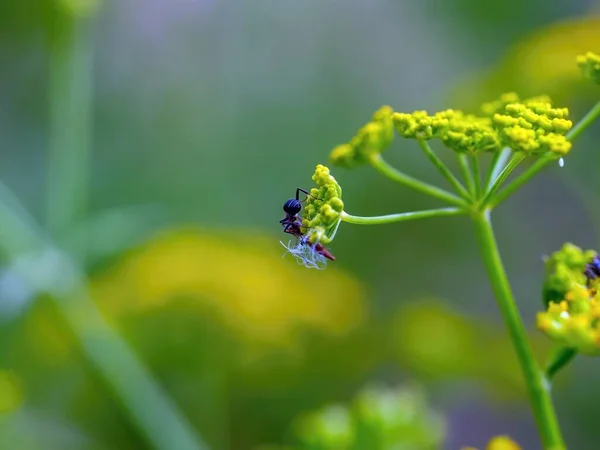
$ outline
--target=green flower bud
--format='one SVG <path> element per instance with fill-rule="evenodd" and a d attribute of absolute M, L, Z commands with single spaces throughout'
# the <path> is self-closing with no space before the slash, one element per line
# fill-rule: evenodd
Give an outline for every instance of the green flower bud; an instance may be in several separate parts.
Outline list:
<path fill-rule="evenodd" d="M 585 54 L 577 56 L 577 64 L 585 78 L 597 84 L 600 84 L 600 56 L 592 52 L 588 52 Z"/>
<path fill-rule="evenodd" d="M 388 106 L 383 106 L 373 114 L 371 121 L 362 127 L 354 137 L 348 143 L 340 145 L 334 148 L 330 155 L 331 164 L 351 168 L 367 163 L 373 155 L 379 154 L 389 147 L 394 137 L 392 118 L 393 109 Z"/>
<path fill-rule="evenodd" d="M 395 389 L 370 386 L 359 393 L 354 403 L 355 415 L 358 421 L 370 431 L 369 435 L 376 436 L 376 440 L 379 445 L 374 445 L 370 448 L 414 448 L 431 449 L 438 448 L 444 438 L 445 432 L 445 423 L 442 417 L 428 407 L 423 390 L 413 386 Z"/>
<path fill-rule="evenodd" d="M 576 285 L 585 285 L 586 279 L 583 273 L 587 264 L 597 253 L 592 250 L 585 251 L 578 247 L 570 243 L 566 243 L 560 250 L 555 252 L 545 260 L 545 268 L 546 272 L 543 284 L 542 293 L 543 302 L 547 307 L 550 302 L 559 302 L 563 300 L 568 292 Z"/>
<path fill-rule="evenodd" d="M 340 405 L 331 405 L 323 408 L 313 413 L 307 414 L 299 418 L 295 425 L 298 438 L 303 444 L 323 449 L 341 449 L 348 448 L 354 440 L 354 431 L 351 417 L 347 409 Z"/>
<path fill-rule="evenodd" d="M 592 250 L 584 251 L 571 244 L 565 244 L 562 249 L 552 255 L 546 262 L 547 275 L 544 284 L 544 300 L 547 305 L 546 310 L 537 314 L 537 327 L 559 346 L 573 349 L 580 353 L 590 355 L 600 355 L 600 298 L 596 289 L 587 287 L 587 280 L 584 274 L 587 264 L 595 254 Z"/>
<path fill-rule="evenodd" d="M 411 114 L 395 112 L 392 116 L 392 120 L 397 131 L 403 138 L 423 139 L 427 140 L 433 138 L 434 136 L 432 125 L 432 117 L 428 116 L 427 111 L 416 111 Z"/>
<path fill-rule="evenodd" d="M 330 243 L 341 220 L 340 216 L 344 206 L 342 199 L 342 190 L 341 188 L 326 166 L 318 164 L 316 168 L 315 172 L 312 178 L 318 187 L 311 189 L 311 195 L 308 197 L 304 207 L 303 220 L 303 232 L 309 235 L 309 239 L 311 243 L 320 242 L 324 244 Z"/>

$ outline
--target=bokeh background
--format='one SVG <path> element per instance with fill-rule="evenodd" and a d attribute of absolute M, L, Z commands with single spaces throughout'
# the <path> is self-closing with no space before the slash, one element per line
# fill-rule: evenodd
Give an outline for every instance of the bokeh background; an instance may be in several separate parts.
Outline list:
<path fill-rule="evenodd" d="M 0 189 L 0 448 L 5 449 L 95 449 L 188 448 L 186 436 L 196 435 L 197 448 L 255 450 L 302 446 L 302 436 L 322 436 L 343 449 L 344 407 L 371 401 L 366 410 L 405 408 L 408 449 L 483 447 L 492 435 L 509 434 L 527 449 L 540 449 L 518 369 L 481 264 L 469 221 L 459 217 L 372 227 L 343 224 L 330 248 L 338 259 L 323 271 L 307 270 L 282 254 L 281 205 L 300 187 L 310 187 L 315 164 L 326 163 L 330 149 L 346 141 L 384 103 L 400 111 L 472 108 L 511 89 L 524 96 L 548 93 L 578 120 L 597 101 L 600 92 L 579 78 L 573 57 L 582 51 L 600 51 L 600 3 L 591 1 L 525 0 L 372 1 L 58 0 L 3 0 L 0 10 L 0 179 L 5 186 Z M 600 217 L 597 125 L 578 141 L 562 169 L 551 166 L 493 214 L 503 257 L 536 352 L 542 359 L 551 346 L 532 326 L 541 304 L 542 257 L 569 241 L 585 248 L 598 248 Z M 600 438 L 596 359 L 579 357 L 558 379 L 554 396 L 569 448 L 595 449 Z M 426 209 L 439 203 L 396 185 L 367 168 L 351 171 L 333 168 L 350 214 L 371 215 Z M 406 172 L 433 182 L 443 182 L 413 143 L 397 140 L 386 158 Z"/>

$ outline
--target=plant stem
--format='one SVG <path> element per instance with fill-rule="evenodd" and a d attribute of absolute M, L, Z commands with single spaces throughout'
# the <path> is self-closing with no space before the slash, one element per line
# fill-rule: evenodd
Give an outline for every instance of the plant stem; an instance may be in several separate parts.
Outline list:
<path fill-rule="evenodd" d="M 472 216 L 478 241 L 485 267 L 501 313 L 519 362 L 524 378 L 529 398 L 544 450 L 564 450 L 565 446 L 563 441 L 549 390 L 549 383 L 535 361 L 533 352 L 527 339 L 526 331 L 516 305 L 498 249 L 490 219 L 489 210 L 476 213 Z"/>
<path fill-rule="evenodd" d="M 561 347 L 555 351 L 546 367 L 545 373 L 548 380 L 551 380 L 561 369 L 565 367 L 574 359 L 577 354 L 577 350 L 571 348 L 565 347 Z"/>
<path fill-rule="evenodd" d="M 556 160 L 555 154 L 549 154 L 541 157 L 532 165 L 509 184 L 490 201 L 489 206 L 494 207 L 498 205 L 505 200 L 536 175 L 551 162 Z M 571 142 L 577 139 L 600 115 L 600 101 L 569 131 L 566 136 Z"/>
<path fill-rule="evenodd" d="M 488 204 L 493 198 L 498 189 L 499 189 L 519 163 L 523 161 L 526 157 L 525 153 L 520 152 L 514 154 L 506 165 L 500 173 L 495 179 L 482 200 L 481 203 L 482 206 L 487 206 Z"/>
<path fill-rule="evenodd" d="M 423 182 L 407 175 L 393 167 L 383 160 L 380 155 L 374 155 L 370 160 L 371 165 L 382 174 L 391 179 L 405 186 L 428 195 L 445 201 L 452 204 L 463 207 L 467 206 L 467 202 L 459 197 L 451 193 L 432 185 Z"/>
<path fill-rule="evenodd" d="M 85 276 L 79 273 L 77 266 L 47 238 L 7 189 L 0 184 L 0 243 L 11 258 L 18 261 L 29 255 L 25 251 L 34 251 L 34 261 L 22 268 L 22 275 L 39 291 L 49 291 L 60 312 L 78 340 L 85 356 L 96 368 L 148 443 L 156 449 L 198 449 L 205 448 L 186 419 L 119 335 L 106 321 L 87 292 Z M 50 45 L 49 104 L 49 155 L 47 201 L 47 224 L 51 235 L 57 239 L 66 236 L 75 224 L 83 218 L 87 204 L 92 132 L 92 70 L 93 48 L 91 38 L 90 19 L 71 14 L 66 9 L 56 8 L 55 24 Z M 35 278 L 36 264 L 51 264 L 41 269 L 52 271 L 52 281 L 40 285 L 39 278 Z M 85 260 L 85 248 L 77 248 L 79 259 Z"/>
<path fill-rule="evenodd" d="M 477 155 L 470 155 L 471 163 L 472 168 L 473 166 L 473 172 L 474 186 L 475 198 L 479 198 L 481 189 L 481 178 L 479 162 Z"/>
<path fill-rule="evenodd" d="M 453 187 L 460 196 L 467 200 L 471 199 L 469 193 L 460 182 L 438 156 L 434 152 L 431 148 L 428 142 L 422 139 L 417 139 L 420 147 L 425 154 L 436 167 L 440 172 Z"/>
<path fill-rule="evenodd" d="M 351 215 L 345 212 L 345 211 L 341 213 L 341 220 L 345 222 L 356 224 L 368 225 L 385 224 L 413 220 L 427 218 L 449 216 L 463 215 L 466 211 L 461 208 L 449 207 L 451 208 L 443 208 L 428 210 L 378 216 L 364 217 Z"/>
<path fill-rule="evenodd" d="M 50 53 L 49 98 L 50 105 L 49 148 L 47 190 L 47 222 L 49 230 L 56 236 L 66 233 L 71 225 L 83 218 L 87 204 L 87 199 L 91 145 L 92 79 L 92 66 L 93 52 L 89 19 L 75 17 L 65 13 L 56 12 L 56 19 L 51 40 Z"/>
<path fill-rule="evenodd" d="M 467 155 L 463 153 L 458 154 L 458 159 L 462 175 L 465 180 L 467 187 L 473 198 L 476 198 L 475 184 Z"/>
<path fill-rule="evenodd" d="M 508 148 L 504 148 L 499 152 L 495 152 L 487 174 L 486 179 L 483 186 L 485 192 L 489 191 L 494 181 L 498 176 L 505 166 L 509 160 L 512 153 L 512 149 Z"/>
<path fill-rule="evenodd" d="M 566 138 L 571 141 L 573 141 L 580 136 L 582 132 L 586 130 L 600 115 L 600 101 L 595 104 L 587 114 L 566 134 Z"/>

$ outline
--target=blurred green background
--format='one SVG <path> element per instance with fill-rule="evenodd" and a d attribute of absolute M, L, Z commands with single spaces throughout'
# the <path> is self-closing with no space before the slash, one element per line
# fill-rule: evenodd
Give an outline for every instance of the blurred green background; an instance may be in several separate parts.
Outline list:
<path fill-rule="evenodd" d="M 417 443 L 412 448 L 459 449 L 463 444 L 483 447 L 492 435 L 509 434 L 528 450 L 540 449 L 516 364 L 480 261 L 470 223 L 463 217 L 371 227 L 343 224 L 331 249 L 338 259 L 324 271 L 311 271 L 282 256 L 281 205 L 300 187 L 309 188 L 315 164 L 326 163 L 330 148 L 349 139 L 380 105 L 388 104 L 397 110 L 471 108 L 510 89 L 524 96 L 548 93 L 579 120 L 600 94 L 578 78 L 573 55 L 600 48 L 600 3 L 591 1 L 367 1 L 325 2 L 178 0 L 3 0 L 0 16 L 0 179 L 14 195 L 0 188 L 0 445 L 2 449 L 91 449 L 186 448 L 186 435 L 209 449 L 262 450 L 302 445 L 301 417 L 325 407 L 358 403 L 370 385 L 385 386 L 382 398 L 398 398 L 385 389 L 419 386 L 428 408 L 443 417 L 443 425 L 423 420 L 408 427 L 440 433 L 439 444 Z M 600 218 L 599 127 L 595 126 L 577 142 L 563 169 L 550 167 L 494 214 L 503 258 L 539 358 L 550 350 L 548 341 L 532 327 L 541 303 L 542 257 L 569 241 L 585 248 L 598 248 Z M 598 426 L 597 361 L 580 357 L 558 378 L 554 397 L 569 448 L 593 449 L 600 438 Z M 344 190 L 345 207 L 351 214 L 374 215 L 436 207 L 437 202 L 390 183 L 368 168 L 353 171 L 331 168 Z M 407 173 L 436 183 L 442 181 L 413 143 L 397 140 L 386 158 Z M 407 408 L 422 401 L 400 396 Z"/>

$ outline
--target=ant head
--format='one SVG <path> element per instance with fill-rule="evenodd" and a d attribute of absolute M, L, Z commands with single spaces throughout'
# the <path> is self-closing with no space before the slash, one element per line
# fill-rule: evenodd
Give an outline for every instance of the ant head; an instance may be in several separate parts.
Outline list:
<path fill-rule="evenodd" d="M 301 203 L 299 200 L 295 199 L 288 199 L 283 206 L 283 210 L 288 214 L 294 215 L 299 213 L 301 211 L 302 207 Z"/>

